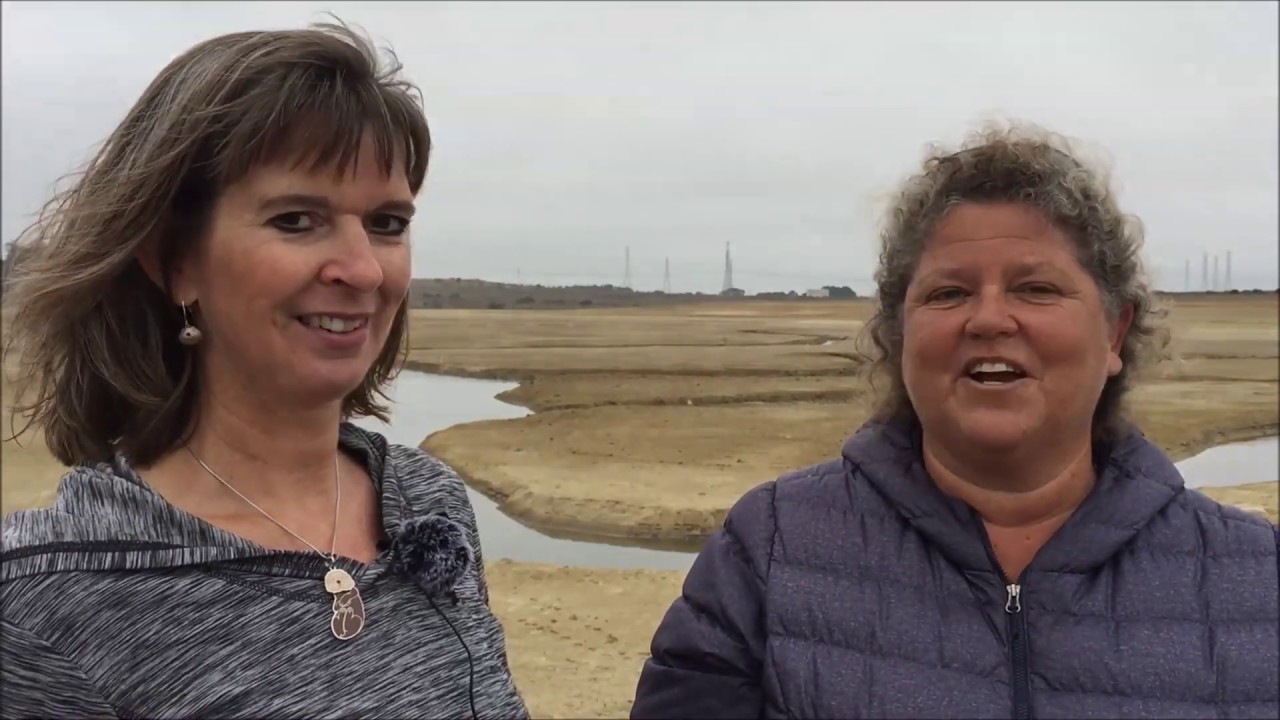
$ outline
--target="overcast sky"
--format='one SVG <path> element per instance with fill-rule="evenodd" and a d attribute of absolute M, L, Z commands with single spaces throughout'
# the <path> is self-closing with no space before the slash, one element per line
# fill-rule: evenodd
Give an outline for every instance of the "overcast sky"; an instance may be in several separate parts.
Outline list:
<path fill-rule="evenodd" d="M 928 142 L 955 142 L 988 116 L 1026 119 L 1097 145 L 1111 155 L 1125 208 L 1141 216 L 1148 229 L 1147 261 L 1160 286 L 1181 290 L 1187 258 L 1198 289 L 1202 252 L 1232 253 L 1235 286 L 1277 288 L 1277 20 L 1277 2 L 938 3 L 588 2 L 541 3 L 3 2 L 3 238 L 10 241 L 47 195 L 55 179 L 82 163 L 169 59 L 202 39 L 235 30 L 300 27 L 329 10 L 392 46 L 423 91 L 436 145 L 414 232 L 415 277 L 476 277 L 505 281 L 622 283 L 627 245 L 635 288 L 661 288 L 664 258 L 670 257 L 673 290 L 719 291 L 726 240 L 732 242 L 736 284 L 751 292 L 839 284 L 867 291 L 876 256 L 875 198 L 916 167 Z"/>

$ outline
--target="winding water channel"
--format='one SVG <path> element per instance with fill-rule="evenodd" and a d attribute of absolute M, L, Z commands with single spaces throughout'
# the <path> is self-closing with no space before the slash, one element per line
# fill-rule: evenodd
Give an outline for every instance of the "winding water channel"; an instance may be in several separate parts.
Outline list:
<path fill-rule="evenodd" d="M 374 419 L 360 419 L 357 424 L 385 435 L 391 442 L 416 447 L 430 434 L 458 424 L 493 419 L 508 419 L 526 416 L 530 411 L 497 400 L 495 395 L 515 387 L 514 383 L 451 377 L 406 370 L 399 375 L 392 390 L 392 422 L 389 426 Z M 694 553 L 659 550 L 624 545 L 555 538 L 527 526 L 501 512 L 496 503 L 478 491 L 468 488 L 479 528 L 485 558 L 575 566 L 623 569 L 637 568 L 687 570 L 694 557 Z M 1177 464 L 1190 487 L 1231 485 L 1248 482 L 1276 481 L 1280 475 L 1280 438 L 1273 437 L 1211 448 Z"/>
<path fill-rule="evenodd" d="M 358 425 L 384 434 L 390 442 L 416 447 L 429 435 L 457 424 L 493 419 L 512 419 L 530 414 L 526 409 L 499 401 L 494 396 L 517 385 L 513 383 L 452 377 L 405 370 L 400 373 L 389 395 L 396 400 L 391 408 L 392 424 L 388 426 L 375 419 L 366 418 L 355 421 Z M 504 514 L 495 502 L 479 491 L 467 488 L 475 512 L 485 559 L 508 559 L 516 561 L 620 569 L 656 569 L 687 570 L 694 557 L 693 553 L 656 550 L 641 547 L 555 538 L 533 529 Z"/>

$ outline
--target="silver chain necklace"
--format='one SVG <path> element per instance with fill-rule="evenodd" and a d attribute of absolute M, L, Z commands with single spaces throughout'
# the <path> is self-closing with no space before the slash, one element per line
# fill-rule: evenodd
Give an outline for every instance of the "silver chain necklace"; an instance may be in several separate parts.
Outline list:
<path fill-rule="evenodd" d="M 186 449 L 200 466 L 221 484 L 276 525 L 309 547 L 324 559 L 329 569 L 324 578 L 325 590 L 333 596 L 332 610 L 333 614 L 330 624 L 331 631 L 337 639 L 346 640 L 353 638 L 362 630 L 365 620 L 365 607 L 351 575 L 345 570 L 336 566 L 337 555 L 336 551 L 341 497 L 341 480 L 339 460 L 335 456 L 335 506 L 333 531 L 330 553 L 324 552 L 280 522 L 230 484 L 204 462 L 187 444 Z"/>

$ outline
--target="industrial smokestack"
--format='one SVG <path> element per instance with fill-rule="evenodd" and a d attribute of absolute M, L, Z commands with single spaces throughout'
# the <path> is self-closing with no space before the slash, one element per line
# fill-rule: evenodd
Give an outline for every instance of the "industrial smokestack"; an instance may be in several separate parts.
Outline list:
<path fill-rule="evenodd" d="M 733 272 L 730 250 L 730 243 L 726 241 L 725 259 L 723 283 L 722 291 L 727 291 L 734 287 Z"/>

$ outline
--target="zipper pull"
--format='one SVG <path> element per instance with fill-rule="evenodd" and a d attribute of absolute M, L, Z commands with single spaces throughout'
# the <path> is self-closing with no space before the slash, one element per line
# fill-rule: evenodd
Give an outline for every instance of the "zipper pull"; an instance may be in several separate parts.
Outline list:
<path fill-rule="evenodd" d="M 1007 599 L 1005 607 L 1006 613 L 1013 614 L 1020 612 L 1021 608 L 1020 601 L 1021 586 L 1017 584 L 1011 584 L 1006 586 L 1007 594 Z"/>

